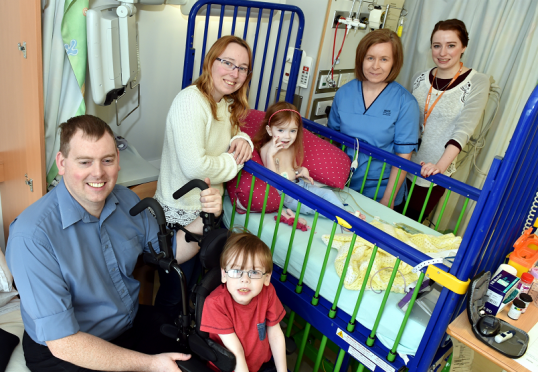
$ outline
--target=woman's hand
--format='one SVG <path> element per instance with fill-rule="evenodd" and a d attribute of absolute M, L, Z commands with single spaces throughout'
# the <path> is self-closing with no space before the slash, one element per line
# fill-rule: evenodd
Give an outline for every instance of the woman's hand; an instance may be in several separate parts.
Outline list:
<path fill-rule="evenodd" d="M 440 173 L 444 173 L 443 172 L 437 165 L 437 164 L 430 163 L 420 162 L 421 167 L 422 165 L 421 171 L 421 175 L 426 178 L 432 175 L 433 175 Z"/>
<path fill-rule="evenodd" d="M 314 185 L 314 181 L 312 177 L 310 177 L 308 169 L 304 167 L 301 167 L 299 172 L 296 177 L 298 178 L 302 178 L 306 179 L 313 185 Z"/>
<path fill-rule="evenodd" d="M 245 139 L 239 138 L 235 138 L 237 139 L 233 140 L 227 153 L 233 153 L 237 164 L 242 164 L 251 159 L 252 155 L 252 149 L 249 143 Z"/>
<path fill-rule="evenodd" d="M 202 205 L 202 210 L 207 213 L 213 213 L 217 217 L 221 215 L 222 209 L 222 198 L 219 191 L 216 189 L 211 187 L 210 179 L 206 177 L 204 181 L 209 187 L 208 189 L 204 190 L 200 193 L 200 201 Z"/>
<path fill-rule="evenodd" d="M 278 136 L 274 136 L 271 141 L 271 147 L 270 145 L 267 151 L 267 155 L 272 158 L 283 148 L 283 146 L 282 142 L 278 142 L 279 138 Z"/>

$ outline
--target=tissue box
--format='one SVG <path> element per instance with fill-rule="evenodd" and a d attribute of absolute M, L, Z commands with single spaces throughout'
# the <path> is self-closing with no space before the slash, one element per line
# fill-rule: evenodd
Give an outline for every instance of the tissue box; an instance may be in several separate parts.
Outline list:
<path fill-rule="evenodd" d="M 488 299 L 483 309 L 489 314 L 494 316 L 503 309 L 505 305 L 512 301 L 518 293 L 517 286 L 519 282 L 519 278 L 503 270 L 501 272 L 491 279 L 487 292 Z"/>

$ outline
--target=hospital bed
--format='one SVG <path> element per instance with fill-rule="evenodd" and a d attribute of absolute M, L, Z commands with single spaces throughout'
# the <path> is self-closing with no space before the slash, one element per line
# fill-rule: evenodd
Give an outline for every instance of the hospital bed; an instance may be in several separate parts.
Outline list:
<path fill-rule="evenodd" d="M 291 332 L 295 315 L 306 321 L 295 370 L 299 368 L 312 326 L 323 334 L 313 370 L 319 370 L 327 340 L 334 342 L 339 348 L 334 370 L 346 369 L 351 357 L 360 362 L 358 369 L 395 371 L 407 368 L 414 371 L 425 371 L 450 348 L 445 331 L 450 321 L 462 311 L 463 298 L 470 278 L 480 270 L 491 270 L 500 264 L 518 235 L 538 185 L 538 179 L 527 176 L 536 172 L 538 151 L 537 118 L 538 89 L 529 99 L 505 156 L 494 159 L 482 190 L 477 189 L 442 175 L 436 175 L 427 179 L 464 198 L 464 203 L 455 231 L 466 209 L 474 204 L 473 213 L 453 262 L 448 267 L 443 263 L 431 263 L 430 257 L 312 194 L 252 161 L 246 163 L 242 173 L 248 172 L 257 178 L 319 212 L 308 223 L 314 226 L 309 233 L 274 222 L 274 216 L 262 210 L 260 214 L 250 212 L 250 201 L 245 215 L 238 215 L 229 199 L 225 203 L 225 220 L 229 226 L 240 224 L 261 237 L 273 250 L 275 265 L 272 281 L 282 302 L 292 310 L 287 332 Z M 208 41 L 211 24 L 219 29 L 217 35 L 234 34 L 245 38 L 253 47 L 255 62 L 249 101 L 252 108 L 264 110 L 272 100 L 272 86 L 277 87 L 279 98 L 283 79 L 285 56 L 267 56 L 269 40 L 276 44 L 276 52 L 281 38 L 285 39 L 286 47 L 295 40 L 295 48 L 285 99 L 291 103 L 297 82 L 304 17 L 300 9 L 292 6 L 244 1 L 209 1 L 201 0 L 193 7 L 189 16 L 183 88 L 191 84 L 202 65 L 206 49 L 214 41 Z M 331 242 L 323 247 L 319 235 L 339 232 L 343 226 L 355 239 L 362 238 L 374 244 L 376 252 L 380 249 L 397 257 L 395 268 L 401 261 L 419 269 L 419 284 L 427 276 L 444 286 L 429 320 L 415 319 L 411 304 L 405 313 L 394 306 L 400 296 L 390 292 L 392 280 L 384 293 L 377 295 L 362 286 L 361 291 L 350 291 L 344 288 L 345 270 L 340 279 L 335 272 L 333 263 L 335 252 L 331 250 Z M 376 204 L 359 193 L 348 199 L 349 209 L 353 210 L 352 198 L 362 207 L 390 222 L 401 221 L 422 231 L 427 228 Z M 420 166 L 361 142 L 360 152 L 420 177 Z M 305 119 L 305 129 L 346 146 L 355 146 L 353 139 Z M 230 13 L 232 25 L 226 30 L 225 17 Z M 259 35 L 262 23 L 267 30 L 265 37 Z M 196 24 L 204 27 L 203 32 L 195 32 Z M 269 71 L 270 80 L 264 80 L 264 71 Z M 397 270 L 392 270 L 391 278 L 397 276 Z M 270 36 L 271 28 L 278 36 Z M 280 74 L 275 67 L 281 65 Z M 427 230 L 432 236 L 437 232 Z"/>

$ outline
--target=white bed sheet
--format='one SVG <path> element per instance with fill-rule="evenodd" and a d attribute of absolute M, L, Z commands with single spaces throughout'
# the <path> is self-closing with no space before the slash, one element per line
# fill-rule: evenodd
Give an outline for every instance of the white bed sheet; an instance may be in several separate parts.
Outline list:
<path fill-rule="evenodd" d="M 424 233 L 437 236 L 441 234 L 390 209 L 352 190 L 348 190 L 351 195 L 343 193 L 338 193 L 347 210 L 352 211 L 358 210 L 365 211 L 388 222 L 401 222 L 413 227 Z M 303 282 L 314 291 L 317 287 L 326 250 L 326 246 L 321 239 L 322 235 L 331 233 L 333 221 L 319 215 L 317 225 Z M 388 349 L 392 348 L 405 313 L 398 308 L 397 304 L 404 295 L 391 292 L 389 297 L 377 331 L 377 337 Z M 396 351 L 402 354 L 415 355 L 425 330 L 428 320 L 418 318 L 412 313 Z M 356 319 L 364 326 L 371 330 L 374 324 L 384 293 L 379 294 L 366 290 Z M 299 279 L 306 252 L 310 231 L 304 232 L 297 229 L 287 272 Z M 320 292 L 321 296 L 332 303 L 334 299 L 340 278 L 337 274 L 334 265 L 334 261 L 337 255 L 337 249 L 332 249 Z M 273 260 L 278 266 L 283 267 L 285 261 L 292 230 L 291 226 L 281 223 L 279 227 Z M 360 291 L 353 291 L 343 288 L 337 307 L 351 315 L 355 306 Z M 272 241 L 275 225 L 274 216 L 278 213 L 270 213 L 265 216 L 262 231 L 261 238 L 269 247 Z M 248 229 L 252 234 L 257 234 L 261 215 L 260 213 L 250 213 Z M 224 223 L 229 227 L 232 211 L 230 200 L 226 195 L 224 205 Z M 236 213 L 234 225 L 244 226 L 245 214 Z M 313 216 L 301 215 L 311 227 L 313 220 Z M 367 216 L 366 221 L 371 221 L 373 217 Z M 341 232 L 339 225 L 336 233 Z"/>

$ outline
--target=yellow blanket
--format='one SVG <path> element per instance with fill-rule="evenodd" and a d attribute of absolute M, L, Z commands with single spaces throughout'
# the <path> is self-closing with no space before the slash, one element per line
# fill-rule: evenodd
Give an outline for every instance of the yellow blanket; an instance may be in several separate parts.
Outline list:
<path fill-rule="evenodd" d="M 431 235 L 423 234 L 410 234 L 393 226 L 375 220 L 370 223 L 377 228 L 420 251 L 424 253 L 438 252 L 448 250 L 457 250 L 461 242 L 461 237 L 454 236 L 452 233 L 436 237 Z M 358 236 L 357 236 L 344 283 L 345 288 L 352 290 L 360 290 L 362 285 L 373 249 L 373 244 Z M 370 274 L 371 285 L 374 290 L 385 290 L 397 258 L 379 248 Z M 338 254 L 335 260 L 335 267 L 337 274 L 341 277 L 348 252 L 352 236 L 351 234 L 336 234 L 331 247 L 338 250 Z M 409 284 L 418 279 L 418 274 L 411 273 L 413 267 L 402 261 L 399 266 L 399 272 L 395 278 L 391 291 L 399 293 L 404 293 L 405 286 L 403 277 L 405 277 L 405 283 Z M 330 235 L 323 235 L 322 239 L 327 245 Z M 366 288 L 370 290 L 370 282 Z M 391 269 L 381 270 L 385 268 Z"/>

